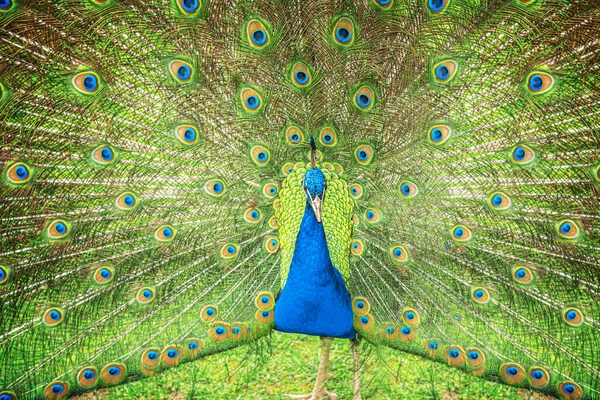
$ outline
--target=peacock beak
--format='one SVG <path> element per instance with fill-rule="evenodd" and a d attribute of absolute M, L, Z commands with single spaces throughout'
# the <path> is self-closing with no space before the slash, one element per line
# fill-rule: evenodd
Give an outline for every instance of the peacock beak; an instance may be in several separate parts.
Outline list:
<path fill-rule="evenodd" d="M 315 214 L 315 216 L 318 222 L 321 222 L 322 214 L 322 201 L 321 197 L 317 196 L 314 197 L 310 196 L 310 203 L 313 210 Z"/>

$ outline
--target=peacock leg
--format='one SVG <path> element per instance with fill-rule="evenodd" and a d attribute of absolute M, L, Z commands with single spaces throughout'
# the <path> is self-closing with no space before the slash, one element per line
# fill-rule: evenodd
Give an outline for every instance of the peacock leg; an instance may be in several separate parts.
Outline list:
<path fill-rule="evenodd" d="M 325 384 L 328 377 L 329 356 L 333 338 L 321 336 L 320 339 L 321 343 L 320 360 L 317 377 L 312 393 L 303 395 L 295 395 L 285 394 L 284 397 L 299 400 L 322 400 L 326 399 L 333 400 L 337 400 L 338 396 L 334 393 L 330 392 L 325 389 Z"/>
<path fill-rule="evenodd" d="M 351 343 L 353 353 L 354 377 L 353 383 L 354 385 L 354 389 L 353 400 L 361 400 L 360 387 L 360 365 L 359 350 L 360 342 L 356 339 L 350 341 Z"/>

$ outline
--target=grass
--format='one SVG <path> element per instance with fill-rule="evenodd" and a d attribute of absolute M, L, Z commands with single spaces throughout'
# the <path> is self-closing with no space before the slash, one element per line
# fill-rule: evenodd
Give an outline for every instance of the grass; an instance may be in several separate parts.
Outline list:
<path fill-rule="evenodd" d="M 203 399 L 281 399 L 284 393 L 300 394 L 310 392 L 317 373 L 319 341 L 317 337 L 286 334 L 275 332 L 269 341 L 258 348 L 247 346 L 185 364 L 142 380 L 86 394 L 78 399 L 173 399 L 180 400 Z M 537 393 L 483 380 L 451 367 L 385 348 L 363 345 L 361 387 L 362 399 L 470 399 L 555 399 Z M 341 400 L 352 399 L 353 360 L 349 341 L 337 339 L 333 344 L 327 388 L 338 394 Z"/>

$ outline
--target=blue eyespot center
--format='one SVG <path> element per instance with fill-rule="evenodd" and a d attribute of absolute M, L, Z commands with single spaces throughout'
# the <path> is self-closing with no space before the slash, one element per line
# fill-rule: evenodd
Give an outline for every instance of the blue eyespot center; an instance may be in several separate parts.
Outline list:
<path fill-rule="evenodd" d="M 408 320 L 412 320 L 416 317 L 415 316 L 414 312 L 408 312 L 405 314 L 405 318 Z"/>
<path fill-rule="evenodd" d="M 358 158 L 362 161 L 363 161 L 367 160 L 368 156 L 367 152 L 364 150 L 360 150 L 358 153 Z"/>
<path fill-rule="evenodd" d="M 182 5 L 184 10 L 188 12 L 194 12 L 198 7 L 198 1 L 196 0 L 182 0 Z"/>
<path fill-rule="evenodd" d="M 269 191 L 270 194 L 274 194 L 276 193 L 276 189 L 275 187 L 271 187 Z"/>
<path fill-rule="evenodd" d="M 10 0 L 0 0 L 0 9 L 5 10 L 9 9 L 12 5 L 12 1 Z M 6 394 L 6 398 L 6 399 L 3 398 L 5 395 L 1 395 L 3 396 L 0 396 L 0 400 L 10 400 L 10 399 Z"/>
<path fill-rule="evenodd" d="M 461 238 L 464 234 L 464 229 L 462 228 L 456 228 L 454 232 L 454 233 L 457 238 Z"/>
<path fill-rule="evenodd" d="M 5 270 L 2 268 L 0 268 L 0 282 L 4 280 L 6 277 L 7 276 Z"/>
<path fill-rule="evenodd" d="M 471 351 L 468 356 L 469 356 L 469 359 L 473 360 L 477 360 L 479 357 L 479 353 L 475 351 Z"/>
<path fill-rule="evenodd" d="M 59 384 L 54 384 L 51 389 L 54 394 L 59 394 L 63 392 L 64 390 L 64 389 L 63 385 Z"/>
<path fill-rule="evenodd" d="M 121 372 L 120 368 L 115 366 L 113 366 L 108 369 L 108 372 L 110 376 L 116 376 L 120 374 Z"/>
<path fill-rule="evenodd" d="M 29 174 L 26 167 L 20 165 L 16 167 L 16 172 L 15 170 L 17 177 L 21 180 L 23 180 L 27 178 Z"/>
<path fill-rule="evenodd" d="M 152 297 L 153 294 L 151 290 L 147 289 L 146 289 L 142 291 L 142 296 L 147 299 L 153 298 Z"/>
<path fill-rule="evenodd" d="M 213 191 L 218 194 L 219 193 L 221 193 L 223 189 L 223 185 L 219 182 L 215 182 L 213 185 Z"/>
<path fill-rule="evenodd" d="M 365 307 L 365 303 L 362 301 L 360 301 L 356 303 L 356 307 L 359 309 L 363 309 Z"/>
<path fill-rule="evenodd" d="M 336 37 L 340 42 L 345 43 L 349 42 L 351 38 L 351 34 L 349 30 L 347 28 L 341 27 L 336 30 Z"/>
<path fill-rule="evenodd" d="M 410 185 L 409 185 L 406 183 L 405 183 L 401 185 L 401 190 L 404 195 L 409 195 L 410 193 Z"/>
<path fill-rule="evenodd" d="M 84 77 L 83 83 L 84 89 L 87 91 L 94 91 L 97 87 L 98 86 L 97 79 L 94 75 L 88 74 Z"/>
<path fill-rule="evenodd" d="M 215 330 L 215 331 L 218 335 L 222 335 L 226 333 L 226 329 L 224 327 L 220 326 L 218 326 Z"/>
<path fill-rule="evenodd" d="M 576 319 L 577 317 L 577 312 L 573 310 L 571 310 L 566 313 L 566 318 L 570 321 L 572 321 Z"/>
<path fill-rule="evenodd" d="M 124 203 L 129 207 L 133 206 L 135 202 L 135 200 L 133 196 L 128 194 L 124 196 Z"/>
<path fill-rule="evenodd" d="M 147 353 L 147 355 L 148 359 L 152 360 L 156 360 L 158 357 L 158 353 L 155 351 L 151 351 Z"/>
<path fill-rule="evenodd" d="M 575 386 L 571 384 L 566 384 L 568 385 L 563 385 L 563 391 L 568 394 L 573 394 L 575 391 Z"/>
<path fill-rule="evenodd" d="M 571 232 L 572 228 L 572 224 L 568 222 L 563 222 L 565 223 L 561 224 L 560 229 L 561 233 L 565 234 L 569 234 Z"/>
<path fill-rule="evenodd" d="M 405 326 L 406 327 L 402 327 L 401 332 L 405 335 L 409 335 L 411 333 L 411 329 L 410 328 Z"/>
<path fill-rule="evenodd" d="M 254 31 L 251 36 L 252 38 L 253 43 L 257 45 L 261 45 L 265 43 L 267 38 L 267 36 L 264 30 L 258 30 Z"/>
<path fill-rule="evenodd" d="M 111 149 L 107 147 L 105 147 L 101 149 L 101 156 L 104 161 L 108 161 L 112 160 L 113 156 L 113 153 Z"/>
<path fill-rule="evenodd" d="M 526 155 L 526 150 L 522 147 L 517 147 L 514 151 L 513 156 L 514 154 L 514 158 L 518 161 L 523 161 Z"/>
<path fill-rule="evenodd" d="M 92 380 L 95 376 L 95 375 L 94 371 L 90 370 L 86 370 L 82 375 L 87 380 Z"/>
<path fill-rule="evenodd" d="M 431 138 L 434 142 L 438 142 L 442 140 L 443 136 L 442 131 L 438 128 L 436 128 L 431 131 Z"/>
<path fill-rule="evenodd" d="M 445 1 L 443 0 L 429 0 L 428 3 L 429 8 L 434 12 L 438 12 L 442 10 L 443 9 L 445 5 Z"/>
<path fill-rule="evenodd" d="M 439 345 L 438 342 L 434 341 L 430 341 L 428 345 L 429 349 L 433 350 L 437 350 Z"/>
<path fill-rule="evenodd" d="M 196 137 L 196 133 L 194 129 L 188 128 L 184 133 L 184 140 L 187 142 L 192 142 Z"/>
<path fill-rule="evenodd" d="M 506 369 L 506 373 L 511 376 L 515 376 L 517 375 L 519 371 L 517 367 L 512 366 Z"/>
<path fill-rule="evenodd" d="M 270 302 L 270 297 L 265 295 L 261 297 L 261 302 L 264 304 L 266 304 Z"/>
<path fill-rule="evenodd" d="M 196 342 L 189 342 L 188 345 L 188 349 L 191 350 L 196 350 L 198 347 L 198 343 Z"/>
<path fill-rule="evenodd" d="M 386 329 L 386 333 L 390 335 L 394 334 L 395 330 L 394 327 L 387 327 Z"/>
<path fill-rule="evenodd" d="M 373 219 L 374 215 L 373 211 L 369 210 L 366 214 L 368 220 L 369 218 L 369 220 Z"/>
<path fill-rule="evenodd" d="M 541 75 L 539 74 L 535 74 L 530 77 L 529 82 L 529 86 L 531 90 L 537 92 L 543 89 L 543 79 Z"/>
<path fill-rule="evenodd" d="M 377 0 L 380 5 L 387 5 L 389 4 L 391 0 Z"/>
<path fill-rule="evenodd" d="M 438 79 L 442 80 L 446 80 L 449 78 L 450 72 L 448 68 L 444 65 L 441 65 L 436 68 L 436 75 Z"/>
<path fill-rule="evenodd" d="M 176 358 L 178 355 L 178 351 L 173 349 L 171 349 L 167 351 L 167 357 L 170 358 Z"/>
<path fill-rule="evenodd" d="M 67 229 L 65 224 L 61 222 L 59 222 L 55 224 L 55 227 L 54 227 L 57 233 L 62 234 L 66 232 L 66 228 Z"/>
<path fill-rule="evenodd" d="M 305 84 L 308 80 L 308 76 L 305 72 L 301 71 L 297 72 L 296 71 L 295 78 L 298 84 Z"/>
<path fill-rule="evenodd" d="M 458 358 L 460 356 L 460 352 L 459 351 L 455 349 L 452 349 L 448 351 L 448 353 L 449 357 L 454 358 Z"/>
<path fill-rule="evenodd" d="M 261 314 L 263 318 L 266 318 L 270 316 L 270 312 L 268 311 L 262 311 L 262 314 Z"/>
<path fill-rule="evenodd" d="M 401 248 L 398 248 L 394 249 L 394 256 L 397 258 L 401 256 L 402 254 L 402 250 Z"/>
<path fill-rule="evenodd" d="M 357 102 L 360 107 L 368 107 L 371 102 L 370 97 L 364 94 L 359 94 L 357 97 Z"/>
<path fill-rule="evenodd" d="M 111 277 L 111 273 L 107 268 L 106 270 L 105 268 L 100 271 L 100 276 L 105 279 L 109 279 Z"/>
<path fill-rule="evenodd" d="M 360 322 L 363 324 L 368 324 L 369 320 L 369 318 L 365 316 L 363 316 L 360 318 Z"/>
<path fill-rule="evenodd" d="M 216 310 L 212 308 L 208 308 L 207 307 L 206 312 L 207 315 L 212 317 L 213 316 L 216 314 Z"/>
<path fill-rule="evenodd" d="M 251 214 L 252 219 L 258 219 L 259 215 L 258 211 L 254 210 L 253 210 Z"/>
<path fill-rule="evenodd" d="M 191 76 L 191 70 L 189 66 L 186 65 L 182 65 L 178 68 L 177 73 L 177 77 L 181 80 L 188 80 Z"/>
<path fill-rule="evenodd" d="M 52 310 L 49 314 L 50 318 L 54 321 L 56 321 L 60 320 L 61 316 L 60 312 L 56 311 L 57 310 Z"/>
<path fill-rule="evenodd" d="M 539 380 L 543 378 L 544 376 L 544 375 L 543 371 L 539 370 L 534 370 L 531 375 L 534 380 Z"/>
<path fill-rule="evenodd" d="M 527 271 L 525 269 L 521 268 L 522 269 L 517 270 L 516 274 L 515 274 L 518 279 L 522 279 L 527 275 Z"/>
<path fill-rule="evenodd" d="M 485 294 L 484 290 L 480 289 L 479 289 L 474 292 L 474 297 L 478 299 L 481 299 L 484 295 Z"/>
<path fill-rule="evenodd" d="M 323 141 L 326 143 L 331 143 L 333 139 L 333 137 L 331 135 L 327 134 L 323 136 Z"/>
<path fill-rule="evenodd" d="M 246 104 L 248 108 L 252 109 L 256 109 L 259 105 L 259 100 L 257 96 L 251 95 L 253 96 L 249 96 L 246 100 Z"/>
<path fill-rule="evenodd" d="M 503 196 L 499 194 L 497 194 L 493 196 L 492 200 L 492 204 L 497 207 L 501 205 L 503 201 Z"/>
<path fill-rule="evenodd" d="M 300 140 L 300 136 L 297 134 L 292 134 L 290 138 L 292 142 L 298 142 Z"/>
<path fill-rule="evenodd" d="M 169 237 L 170 239 L 173 233 L 172 229 L 167 227 L 168 228 L 163 228 L 163 236 L 168 239 Z"/>
<path fill-rule="evenodd" d="M 268 157 L 267 158 L 267 153 L 265 152 L 260 152 L 257 157 L 259 161 L 265 161 Z"/>
<path fill-rule="evenodd" d="M 229 254 L 235 254 L 236 249 L 235 248 L 233 245 L 228 245 L 226 249 Z"/>

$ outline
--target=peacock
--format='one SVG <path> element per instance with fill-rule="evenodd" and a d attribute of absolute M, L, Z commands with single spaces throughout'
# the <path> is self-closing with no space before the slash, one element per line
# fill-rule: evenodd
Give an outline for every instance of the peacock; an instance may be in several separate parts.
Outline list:
<path fill-rule="evenodd" d="M 355 363 L 354 400 L 360 399 L 360 345 L 386 346 L 458 368 L 467 374 L 568 399 L 600 399 L 600 3 L 583 0 L 0 0 L 0 400 L 31 399 L 57 400 L 142 378 L 243 345 L 263 346 L 274 330 L 320 337 L 318 375 L 312 393 L 287 397 L 314 400 L 339 398 L 326 387 L 332 340 L 351 340 Z"/>

